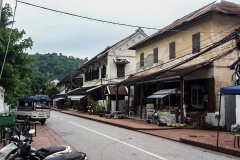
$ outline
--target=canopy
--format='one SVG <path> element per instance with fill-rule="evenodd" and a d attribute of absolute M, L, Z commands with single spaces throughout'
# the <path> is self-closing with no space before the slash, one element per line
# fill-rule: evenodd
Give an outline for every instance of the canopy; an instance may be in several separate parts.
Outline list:
<path fill-rule="evenodd" d="M 22 97 L 17 100 L 21 101 L 52 101 L 49 97 L 41 96 L 30 96 L 28 97 Z"/>
<path fill-rule="evenodd" d="M 174 94 L 172 93 L 176 94 L 176 88 L 172 89 L 166 89 L 160 90 L 152 94 L 151 96 L 147 97 L 148 98 L 162 98 L 170 94 Z"/>
<path fill-rule="evenodd" d="M 68 99 L 69 98 L 72 100 L 80 100 L 80 99 L 85 97 L 87 95 L 68 95 Z"/>
<path fill-rule="evenodd" d="M 162 98 L 168 95 L 169 94 L 156 95 L 153 94 L 153 95 L 146 97 L 149 98 Z"/>
<path fill-rule="evenodd" d="M 220 94 L 225 94 L 236 95 L 240 95 L 240 85 L 235 85 L 237 86 L 232 86 L 228 87 L 220 88 Z M 219 137 L 219 133 L 220 129 L 219 128 L 220 118 L 221 116 L 219 116 L 218 117 L 218 125 L 217 140 L 217 151 L 218 149 Z M 223 96 L 220 96 L 219 112 L 219 115 L 220 115 L 221 107 L 221 97 Z"/>
<path fill-rule="evenodd" d="M 220 93 L 223 94 L 229 94 L 240 95 L 240 85 L 235 85 L 237 86 L 233 86 L 222 88 L 220 89 Z"/>

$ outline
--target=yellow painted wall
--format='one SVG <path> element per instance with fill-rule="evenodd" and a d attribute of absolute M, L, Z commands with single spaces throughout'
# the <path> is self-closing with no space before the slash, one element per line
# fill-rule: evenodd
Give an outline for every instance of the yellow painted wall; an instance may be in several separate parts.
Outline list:
<path fill-rule="evenodd" d="M 146 58 L 149 54 L 153 54 L 153 49 L 158 47 L 158 59 L 165 63 L 169 61 L 169 43 L 175 41 L 176 45 L 176 58 L 183 56 L 192 52 L 192 35 L 196 33 L 200 32 L 200 48 L 203 48 L 219 40 L 228 34 L 234 29 L 240 26 L 240 17 L 235 17 L 224 15 L 215 14 L 210 16 L 206 17 L 201 20 L 196 21 L 193 23 L 181 28 L 181 31 L 173 31 L 168 35 L 159 38 L 159 39 L 149 43 L 147 45 L 137 48 L 136 53 L 136 63 L 140 63 L 140 54 L 144 52 L 144 58 Z M 222 50 L 223 46 L 221 46 L 212 51 L 205 54 L 201 57 L 197 59 L 193 62 L 194 64 L 210 59 L 213 55 L 220 54 L 216 51 Z M 169 66 L 177 62 L 175 61 L 168 63 Z M 222 33 L 216 33 L 221 31 L 225 31 Z M 235 25 L 235 27 L 230 27 Z"/>
<path fill-rule="evenodd" d="M 148 43 L 148 45 L 142 46 L 136 49 L 136 62 L 140 64 L 140 54 L 144 52 L 144 58 L 146 58 L 149 54 L 153 54 L 153 49 L 158 47 L 158 59 L 165 63 L 169 61 L 169 43 L 175 41 L 176 45 L 176 58 L 181 56 L 192 52 L 192 35 L 200 31 L 200 44 L 201 44 L 200 48 L 202 48 L 220 40 L 225 36 L 229 34 L 237 28 L 240 27 L 240 17 L 236 17 L 227 15 L 219 14 L 213 14 L 213 15 L 206 17 L 201 20 L 196 21 L 190 25 L 186 27 L 181 28 L 182 32 L 172 32 L 168 36 L 161 37 L 153 42 Z M 238 56 L 238 52 L 235 52 L 215 62 L 214 61 L 214 66 L 213 73 L 215 82 L 215 93 L 217 102 L 216 107 L 218 107 L 219 101 L 218 93 L 221 87 L 229 86 L 234 84 L 232 80 L 232 75 L 234 71 L 230 70 L 227 66 Z M 235 40 L 233 40 L 208 52 L 196 59 L 187 64 L 188 65 L 196 64 L 209 59 L 216 55 L 218 55 L 235 46 Z M 163 67 L 167 67 L 182 60 L 178 60 L 164 65 Z"/>

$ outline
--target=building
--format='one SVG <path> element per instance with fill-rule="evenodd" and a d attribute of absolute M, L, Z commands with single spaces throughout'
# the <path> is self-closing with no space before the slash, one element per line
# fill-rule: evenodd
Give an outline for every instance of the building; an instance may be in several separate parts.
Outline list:
<path fill-rule="evenodd" d="M 129 48 L 135 45 L 147 37 L 143 30 L 139 28 L 134 33 L 114 44 L 105 48 L 105 49 L 91 59 L 84 63 L 77 71 L 82 77 L 83 85 L 75 89 L 69 90 L 67 94 L 72 99 L 77 97 L 83 101 L 87 97 L 91 97 L 93 101 L 106 106 L 107 102 L 109 107 L 111 107 L 111 110 L 123 110 L 124 107 L 120 108 L 116 108 L 116 99 L 118 99 L 120 104 L 127 106 L 125 98 L 128 94 L 127 88 L 123 86 L 119 88 L 115 87 L 115 84 L 127 78 L 130 74 L 135 73 L 135 50 L 129 50 Z M 90 105 L 85 102 L 82 102 L 83 105 Z M 120 96 L 116 98 L 116 93 Z M 106 102 L 106 95 L 108 97 Z M 116 90 L 120 91 L 117 93 Z"/>
<path fill-rule="evenodd" d="M 180 111 L 184 110 L 183 106 L 187 106 L 187 112 L 189 117 L 193 117 L 194 123 L 200 125 L 204 125 L 204 118 L 207 114 L 208 119 L 217 120 L 218 116 L 216 112 L 219 106 L 219 91 L 221 87 L 229 86 L 233 85 L 232 76 L 234 72 L 229 69 L 229 64 L 237 57 L 239 53 L 236 49 L 236 43 L 235 39 L 237 35 L 236 29 L 240 28 L 240 5 L 225 1 L 218 2 L 220 3 L 213 2 L 177 20 L 133 46 L 130 49 L 136 50 L 136 64 L 137 72 L 126 80 L 119 83 L 121 85 L 134 87 L 134 112 L 142 118 L 146 115 L 146 111 L 148 104 L 154 104 L 156 110 L 163 110 L 167 106 L 169 112 L 176 113 L 176 104 L 179 103 Z M 164 89 L 175 89 L 175 94 L 167 93 L 162 94 Z M 184 122 L 184 112 L 181 112 L 181 121 Z M 222 127 L 225 121 L 221 121 Z"/>

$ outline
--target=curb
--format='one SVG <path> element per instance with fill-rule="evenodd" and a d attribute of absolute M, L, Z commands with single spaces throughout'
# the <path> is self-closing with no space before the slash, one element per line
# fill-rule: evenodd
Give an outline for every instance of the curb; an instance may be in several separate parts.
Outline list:
<path fill-rule="evenodd" d="M 219 146 L 217 151 L 217 147 L 213 145 L 209 144 L 202 143 L 200 142 L 192 141 L 182 138 L 180 138 L 180 142 L 188 144 L 199 147 L 215 151 L 222 153 L 223 153 L 231 155 L 240 157 L 240 152 L 238 151 L 233 150 L 221 147 L 220 148 Z"/>
<path fill-rule="evenodd" d="M 177 142 L 179 142 L 203 148 L 210 150 L 219 152 L 219 153 L 223 153 L 235 156 L 240 157 L 240 151 L 237 151 L 226 148 L 220 147 L 218 147 L 218 151 L 217 151 L 217 147 L 213 145 L 189 140 L 184 138 L 181 138 L 178 140 L 173 139 L 165 137 L 165 136 L 156 135 L 149 133 L 144 132 L 143 130 L 166 130 L 179 129 L 183 129 L 181 128 L 155 128 L 157 129 L 152 128 L 146 129 L 148 128 L 135 128 L 119 124 L 109 122 L 101 120 L 102 119 L 96 119 L 88 117 L 83 116 L 78 114 L 74 114 L 66 112 L 60 110 L 56 110 L 54 111 L 58 111 L 62 113 L 74 116 L 79 117 L 90 120 L 107 124 L 120 127 L 123 128 L 135 131 L 146 134 L 151 135 L 157 137 L 159 137 L 170 140 Z M 192 129 L 194 128 L 190 128 L 188 129 Z M 187 129 L 186 127 L 185 129 Z"/>

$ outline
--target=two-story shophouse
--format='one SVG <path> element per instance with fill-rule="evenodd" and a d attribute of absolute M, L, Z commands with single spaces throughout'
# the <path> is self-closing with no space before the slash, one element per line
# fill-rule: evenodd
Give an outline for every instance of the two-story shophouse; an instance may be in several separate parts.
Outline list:
<path fill-rule="evenodd" d="M 176 121 L 177 117 L 176 114 L 180 114 L 183 123 L 184 118 L 197 125 L 204 125 L 204 118 L 207 114 L 209 121 L 216 121 L 218 116 L 215 112 L 218 110 L 219 98 L 219 88 L 226 86 L 230 86 L 234 84 L 232 80 L 233 71 L 230 70 L 228 66 L 235 58 L 239 56 L 239 52 L 236 48 L 236 31 L 240 26 L 240 5 L 226 1 L 222 1 L 218 3 L 214 2 L 203 7 L 177 20 L 133 46 L 130 49 L 136 50 L 136 65 L 137 71 L 134 75 L 123 81 L 118 85 L 134 86 L 134 101 L 135 113 L 144 119 L 147 104 L 153 104 L 156 110 L 163 112 L 169 112 L 171 121 Z"/>
<path fill-rule="evenodd" d="M 128 77 L 131 73 L 135 73 L 135 63 L 136 65 L 135 56 L 135 50 L 129 50 L 129 48 L 135 45 L 147 37 L 143 30 L 139 28 L 136 32 L 129 36 L 112 45 L 107 47 L 102 51 L 91 59 L 82 65 L 76 72 L 80 72 L 83 78 L 83 85 L 80 87 L 72 90 L 68 92 L 68 96 L 72 97 L 76 96 L 79 98 L 86 99 L 86 97 L 90 97 L 96 102 L 103 103 L 107 103 L 103 101 L 105 101 L 107 96 L 107 99 L 112 111 L 117 110 L 123 110 L 123 108 L 116 108 L 116 93 L 118 93 L 117 99 L 119 100 L 122 105 L 119 106 L 126 106 L 125 103 L 126 103 L 125 98 L 128 94 L 128 90 L 125 86 L 117 87 L 114 85 L 119 82 L 120 82 Z M 84 105 L 88 105 L 85 102 Z"/>

